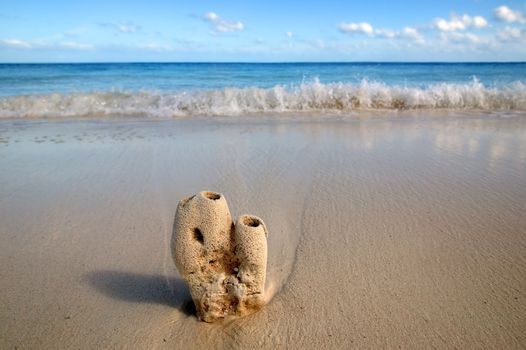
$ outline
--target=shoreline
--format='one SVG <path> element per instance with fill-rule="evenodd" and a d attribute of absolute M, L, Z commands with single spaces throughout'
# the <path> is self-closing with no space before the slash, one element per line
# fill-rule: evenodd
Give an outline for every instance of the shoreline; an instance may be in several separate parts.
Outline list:
<path fill-rule="evenodd" d="M 472 109 L 468 110 L 458 109 L 360 109 L 353 111 L 306 111 L 268 112 L 256 112 L 226 115 L 210 115 L 202 114 L 181 116 L 159 117 L 128 115 L 121 115 L 103 116 L 99 115 L 85 116 L 28 117 L 8 117 L 0 118 L 0 122 L 36 122 L 40 121 L 44 123 L 77 122 L 142 122 L 146 123 L 165 122 L 209 122 L 226 123 L 253 122 L 257 123 L 280 122 L 303 122 L 307 123 L 332 121 L 355 122 L 362 122 L 379 120 L 392 121 L 408 120 L 419 121 L 442 119 L 479 119 L 484 120 L 516 118 L 526 117 L 526 111 L 514 110 L 497 110 L 493 111 Z"/>

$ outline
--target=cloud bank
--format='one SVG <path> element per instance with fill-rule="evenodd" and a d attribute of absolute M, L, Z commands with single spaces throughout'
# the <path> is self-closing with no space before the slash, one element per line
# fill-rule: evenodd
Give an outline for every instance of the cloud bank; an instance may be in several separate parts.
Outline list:
<path fill-rule="evenodd" d="M 364 34 L 371 37 L 375 37 L 391 39 L 409 39 L 415 42 L 419 43 L 423 43 L 425 40 L 423 36 L 417 29 L 410 27 L 406 27 L 399 31 L 390 29 L 376 29 L 370 24 L 366 22 L 355 23 L 343 22 L 337 25 L 339 31 L 343 33 L 352 34 Z"/>
<path fill-rule="evenodd" d="M 487 26 L 488 24 L 487 20 L 481 16 L 476 16 L 472 17 L 466 14 L 462 15 L 463 16 L 452 15 L 450 20 L 439 18 L 435 19 L 434 24 L 435 28 L 441 31 L 450 31 L 465 30 L 469 28 L 482 28 Z"/>

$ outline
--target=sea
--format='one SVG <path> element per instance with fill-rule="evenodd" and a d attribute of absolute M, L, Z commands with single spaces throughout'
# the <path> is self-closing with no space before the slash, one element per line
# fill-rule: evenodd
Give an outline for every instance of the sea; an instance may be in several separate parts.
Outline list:
<path fill-rule="evenodd" d="M 205 116 L 225 116 L 258 113 L 270 113 L 274 115 L 285 113 L 345 113 L 372 110 L 419 110 L 508 111 L 526 111 L 526 63 L 392 63 L 372 62 L 336 63 L 86 63 L 64 64 L 0 64 L 0 118 L 106 117 L 135 116 L 158 118 Z"/>

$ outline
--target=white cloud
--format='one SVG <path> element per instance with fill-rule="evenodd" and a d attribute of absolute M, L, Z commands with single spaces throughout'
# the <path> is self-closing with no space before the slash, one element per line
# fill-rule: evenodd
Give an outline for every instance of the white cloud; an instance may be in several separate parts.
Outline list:
<path fill-rule="evenodd" d="M 118 24 L 117 27 L 118 30 L 123 33 L 135 33 L 139 28 L 138 26 L 131 24 Z"/>
<path fill-rule="evenodd" d="M 410 27 L 405 27 L 400 31 L 396 31 L 389 29 L 378 29 L 374 30 L 374 36 L 379 37 L 391 39 L 398 39 L 402 38 L 409 39 L 415 42 L 422 44 L 426 41 L 423 36 L 417 29 Z"/>
<path fill-rule="evenodd" d="M 425 43 L 425 40 L 423 36 L 417 29 L 410 27 L 406 27 L 397 35 L 401 37 L 410 39 L 416 42 L 421 44 Z"/>
<path fill-rule="evenodd" d="M 378 29 L 374 31 L 374 35 L 377 36 L 385 38 L 393 38 L 397 36 L 397 34 L 395 31 L 388 29 Z"/>
<path fill-rule="evenodd" d="M 213 12 L 207 12 L 203 18 L 205 21 L 209 22 L 213 25 L 215 32 L 232 32 L 245 29 L 243 23 L 238 21 L 232 21 L 221 18 L 220 16 Z"/>
<path fill-rule="evenodd" d="M 473 21 L 472 23 L 473 27 L 478 28 L 482 28 L 487 26 L 488 24 L 487 20 L 484 17 L 480 16 L 475 16 L 474 18 L 473 16 Z"/>
<path fill-rule="evenodd" d="M 1 45 L 6 47 L 20 49 L 28 49 L 32 48 L 32 45 L 28 42 L 22 40 L 16 39 L 12 38 L 14 39 L 4 39 L 0 40 Z"/>
<path fill-rule="evenodd" d="M 526 28 L 520 28 L 508 26 L 489 33 L 483 33 L 477 34 L 467 31 L 458 31 L 440 32 L 439 41 L 433 43 L 432 48 L 441 50 L 444 52 L 460 52 L 464 54 L 473 54 L 477 55 L 489 53 L 493 59 L 506 52 L 513 53 L 518 53 L 523 52 L 526 47 Z"/>
<path fill-rule="evenodd" d="M 489 24 L 486 19 L 480 16 L 475 16 L 473 17 L 466 14 L 462 16 L 452 15 L 450 20 L 439 18 L 435 19 L 434 23 L 434 27 L 442 31 L 449 31 L 464 30 L 472 27 L 475 28 L 481 28 L 485 27 Z"/>
<path fill-rule="evenodd" d="M 398 31 L 390 29 L 374 29 L 373 26 L 368 23 L 364 22 L 358 23 L 347 23 L 343 22 L 338 25 L 338 29 L 343 33 L 356 33 L 365 34 L 372 37 L 376 37 L 390 39 L 398 39 L 402 38 L 409 39 L 415 42 L 422 44 L 426 41 L 423 36 L 417 29 L 410 27 L 406 27 L 402 30 Z"/>
<path fill-rule="evenodd" d="M 288 32 L 287 30 L 286 35 L 288 38 L 292 38 L 293 37 L 293 33 L 289 31 Z"/>
<path fill-rule="evenodd" d="M 207 12 L 209 13 L 206 13 L 204 17 L 205 17 L 206 20 L 211 21 L 215 21 L 219 20 L 219 16 L 216 13 L 212 12 Z"/>
<path fill-rule="evenodd" d="M 147 43 L 145 44 L 141 44 L 137 45 L 137 48 L 143 50 L 161 52 L 171 51 L 174 49 L 171 45 L 167 45 L 155 43 Z"/>
<path fill-rule="evenodd" d="M 440 34 L 443 41 L 457 43 L 470 43 L 474 44 L 479 43 L 481 42 L 481 38 L 475 34 L 469 33 L 450 32 L 446 33 L 445 32 Z"/>
<path fill-rule="evenodd" d="M 523 14 L 519 11 L 515 11 L 506 6 L 500 6 L 494 10 L 494 15 L 496 19 L 501 21 L 508 22 L 514 22 L 525 23 L 526 21 L 526 20 Z"/>
<path fill-rule="evenodd" d="M 63 48 L 66 48 L 78 50 L 89 50 L 94 48 L 93 45 L 80 43 L 78 42 L 73 41 L 70 41 L 66 42 L 62 42 L 57 45 Z"/>
<path fill-rule="evenodd" d="M 505 42 L 509 42 L 526 41 L 526 30 L 524 29 L 506 26 L 506 27 L 502 29 L 497 32 L 497 38 L 502 41 Z"/>
<path fill-rule="evenodd" d="M 100 23 L 101 26 L 106 27 L 112 28 L 118 32 L 122 33 L 126 33 L 129 34 L 138 32 L 141 28 L 140 26 L 132 22 L 128 22 L 126 23 Z"/>
<path fill-rule="evenodd" d="M 51 49 L 55 48 L 60 49 L 87 50 L 94 49 L 93 45 L 85 44 L 73 41 L 51 42 L 44 40 L 39 40 L 25 41 L 17 39 L 2 39 L 0 42 L 0 46 L 2 46 L 14 49 Z"/>
<path fill-rule="evenodd" d="M 356 23 L 351 23 L 343 22 L 338 25 L 338 29 L 343 33 L 361 33 L 369 35 L 373 35 L 373 28 L 370 24 L 366 22 Z"/>

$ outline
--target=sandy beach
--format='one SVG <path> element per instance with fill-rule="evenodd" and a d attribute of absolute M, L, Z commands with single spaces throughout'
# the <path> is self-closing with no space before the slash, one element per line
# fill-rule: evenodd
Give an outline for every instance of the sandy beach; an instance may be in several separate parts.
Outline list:
<path fill-rule="evenodd" d="M 122 119 L 0 120 L 0 349 L 93 349 L 97 348 L 176 349 L 220 349 L 443 348 L 525 349 L 526 345 L 526 115 L 430 114 L 421 110 L 413 114 L 392 112 L 387 116 L 322 116 L 193 118 L 176 120 Z M 180 278 L 172 260 L 169 245 L 177 201 L 202 189 L 224 193 L 234 217 L 248 212 L 263 218 L 269 230 L 267 291 L 274 297 L 261 311 L 243 318 L 211 324 L 197 321 L 187 287 Z"/>

